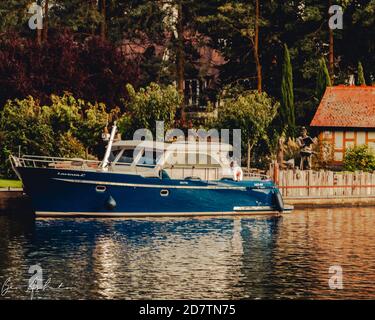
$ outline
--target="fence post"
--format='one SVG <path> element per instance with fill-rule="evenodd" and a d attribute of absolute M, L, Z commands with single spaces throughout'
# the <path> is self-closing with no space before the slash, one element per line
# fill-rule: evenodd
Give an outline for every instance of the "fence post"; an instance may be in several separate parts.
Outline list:
<path fill-rule="evenodd" d="M 273 165 L 273 179 L 275 184 L 278 185 L 279 185 L 279 166 L 277 161 L 275 161 Z"/>

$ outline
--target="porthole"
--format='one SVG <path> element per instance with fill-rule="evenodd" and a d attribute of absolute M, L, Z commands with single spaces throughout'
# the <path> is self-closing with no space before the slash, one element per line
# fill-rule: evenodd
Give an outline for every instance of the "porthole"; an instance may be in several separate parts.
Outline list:
<path fill-rule="evenodd" d="M 97 186 L 96 188 L 96 192 L 105 192 L 106 191 L 106 187 L 104 186 Z"/>
<path fill-rule="evenodd" d="M 160 191 L 160 195 L 163 197 L 165 197 L 169 196 L 169 190 L 164 189 Z"/>

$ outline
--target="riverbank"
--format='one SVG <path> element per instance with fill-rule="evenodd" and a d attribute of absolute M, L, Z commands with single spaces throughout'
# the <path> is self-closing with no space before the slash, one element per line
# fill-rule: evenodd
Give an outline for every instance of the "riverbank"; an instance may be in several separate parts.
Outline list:
<path fill-rule="evenodd" d="M 8 189 L 9 188 L 22 188 L 22 182 L 18 180 L 1 179 L 0 177 L 0 189 L 4 188 Z"/>
<path fill-rule="evenodd" d="M 18 212 L 31 212 L 31 205 L 29 197 L 24 194 L 22 189 L 18 188 L 0 188 L 0 213 L 3 212 L 9 213 Z"/>
<path fill-rule="evenodd" d="M 375 196 L 343 196 L 341 197 L 288 197 L 284 198 L 285 203 L 292 205 L 297 209 L 316 208 L 324 208 L 347 207 L 375 207 Z"/>

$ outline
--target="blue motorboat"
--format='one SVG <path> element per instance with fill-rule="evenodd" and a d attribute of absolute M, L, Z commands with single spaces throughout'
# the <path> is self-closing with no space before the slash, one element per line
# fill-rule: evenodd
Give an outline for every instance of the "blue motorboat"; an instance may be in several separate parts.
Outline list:
<path fill-rule="evenodd" d="M 114 129 L 107 147 L 106 155 L 102 161 L 34 156 L 11 156 L 10 159 L 14 170 L 23 183 L 25 193 L 30 196 L 36 216 L 96 216 L 107 217 L 172 216 L 250 214 L 277 214 L 291 211 L 292 207 L 284 205 L 280 192 L 271 180 L 263 176 L 257 176 L 243 180 L 237 179 L 230 156 L 232 145 L 212 142 L 201 145 L 194 142 L 177 142 L 169 143 L 150 141 L 114 141 Z M 204 165 L 199 162 L 200 158 L 205 158 Z"/>

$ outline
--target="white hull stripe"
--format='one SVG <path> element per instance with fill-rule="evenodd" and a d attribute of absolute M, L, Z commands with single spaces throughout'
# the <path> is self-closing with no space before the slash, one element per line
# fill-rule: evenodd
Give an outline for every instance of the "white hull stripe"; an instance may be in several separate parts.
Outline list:
<path fill-rule="evenodd" d="M 270 206 L 247 206 L 243 207 L 234 207 L 233 210 L 236 211 L 268 211 L 266 210 L 270 211 L 274 210 L 274 208 Z"/>
<path fill-rule="evenodd" d="M 235 190 L 246 191 L 246 187 L 224 186 L 214 186 L 210 185 L 206 186 L 197 186 L 175 185 L 162 185 L 142 184 L 126 183 L 101 181 L 85 180 L 64 179 L 58 178 L 53 178 L 54 180 L 72 183 L 86 184 L 99 185 L 120 186 L 127 187 L 152 188 L 171 189 L 193 189 L 208 190 L 206 189 L 213 190 Z"/>
<path fill-rule="evenodd" d="M 61 216 L 68 217 L 66 216 L 83 217 L 89 217 L 87 216 L 96 217 L 164 217 L 171 216 L 169 217 L 188 216 L 213 216 L 246 215 L 267 215 L 271 214 L 276 215 L 283 214 L 279 212 L 274 210 L 270 211 L 259 211 L 237 212 L 233 211 L 225 212 L 161 212 L 157 213 L 143 212 L 83 212 L 45 212 L 37 211 L 35 214 L 39 217 L 52 217 Z M 287 213 L 291 211 L 287 211 L 282 213 Z"/>

